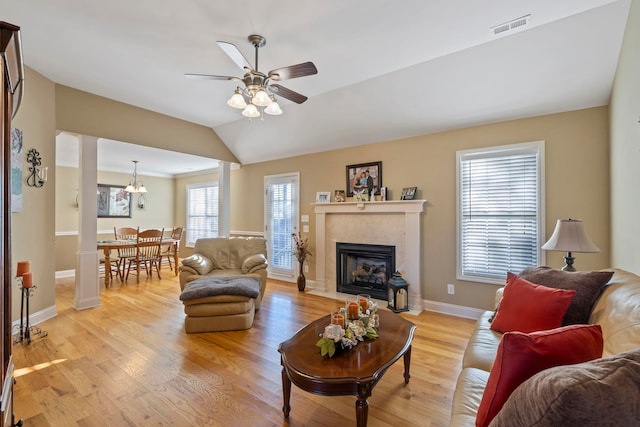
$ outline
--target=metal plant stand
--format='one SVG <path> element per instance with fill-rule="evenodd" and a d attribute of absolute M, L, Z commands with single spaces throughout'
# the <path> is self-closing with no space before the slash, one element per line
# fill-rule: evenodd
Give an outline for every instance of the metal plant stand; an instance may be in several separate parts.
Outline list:
<path fill-rule="evenodd" d="M 32 335 L 41 338 L 47 337 L 48 333 L 35 326 L 30 326 L 29 321 L 29 299 L 37 287 L 33 286 L 28 288 L 23 287 L 21 281 L 19 281 L 22 293 L 20 316 L 20 328 L 19 332 L 14 340 L 14 344 L 22 342 L 31 343 L 32 339 Z M 24 312 L 26 307 L 26 313 Z"/>

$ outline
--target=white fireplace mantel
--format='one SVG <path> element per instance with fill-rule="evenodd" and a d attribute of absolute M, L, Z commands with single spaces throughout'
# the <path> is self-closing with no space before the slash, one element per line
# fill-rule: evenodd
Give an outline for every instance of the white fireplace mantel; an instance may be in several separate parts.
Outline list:
<path fill-rule="evenodd" d="M 335 262 L 329 255 L 335 255 L 335 241 L 344 239 L 346 234 L 352 233 L 351 243 L 387 244 L 395 242 L 397 250 L 397 269 L 402 273 L 409 284 L 409 308 L 413 311 L 422 311 L 422 301 L 420 275 L 421 251 L 421 227 L 420 216 L 424 209 L 425 200 L 404 200 L 400 201 L 322 203 L 314 204 L 316 220 L 316 247 L 315 251 L 316 271 L 315 290 L 324 293 L 336 293 Z M 328 222 L 334 224 L 328 228 Z"/>

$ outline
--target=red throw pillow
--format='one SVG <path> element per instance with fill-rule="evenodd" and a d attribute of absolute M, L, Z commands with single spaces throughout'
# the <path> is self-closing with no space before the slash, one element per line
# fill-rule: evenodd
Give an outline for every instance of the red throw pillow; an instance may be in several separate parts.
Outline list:
<path fill-rule="evenodd" d="M 509 332 L 504 334 L 499 344 L 496 357 L 477 413 L 476 426 L 487 426 L 498 413 L 513 391 L 522 383 L 540 371 L 556 366 L 574 364 L 585 362 L 601 357 L 603 349 L 602 331 L 600 325 L 571 325 L 569 326 L 527 334 L 519 332 Z"/>
<path fill-rule="evenodd" d="M 502 299 L 490 327 L 492 330 L 503 333 L 517 331 L 526 333 L 551 329 L 562 326 L 562 321 L 576 291 L 551 288 L 534 284 L 512 273 L 507 273 L 507 280 Z"/>

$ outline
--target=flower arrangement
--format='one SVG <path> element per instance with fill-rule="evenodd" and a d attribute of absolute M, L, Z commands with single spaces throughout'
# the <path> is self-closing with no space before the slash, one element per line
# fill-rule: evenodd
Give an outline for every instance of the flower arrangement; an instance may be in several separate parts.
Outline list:
<path fill-rule="evenodd" d="M 377 313 L 377 304 L 368 298 L 366 300 L 360 299 L 360 303 L 350 303 L 331 316 L 331 324 L 326 327 L 316 344 L 321 350 L 321 356 L 328 355 L 329 358 L 333 357 L 338 348 L 343 350 L 350 349 L 366 339 L 375 339 L 378 337 L 379 317 Z M 357 316 L 350 315 L 350 311 L 354 308 L 353 304 L 357 304 Z"/>
<path fill-rule="evenodd" d="M 294 241 L 293 253 L 296 258 L 299 262 L 304 262 L 307 256 L 311 256 L 312 254 L 309 249 L 309 244 L 308 237 L 302 237 L 300 232 L 296 233 L 292 233 L 292 237 Z"/>

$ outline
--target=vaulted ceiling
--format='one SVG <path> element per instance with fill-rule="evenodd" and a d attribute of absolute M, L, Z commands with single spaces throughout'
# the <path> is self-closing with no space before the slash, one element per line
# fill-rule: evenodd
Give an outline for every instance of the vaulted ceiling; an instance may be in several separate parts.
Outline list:
<path fill-rule="evenodd" d="M 411 0 L 395 1 L 373 0 L 265 0 L 261 1 L 141 0 L 82 1 L 78 0 L 0 0 L 1 19 L 21 26 L 25 64 L 54 82 L 212 128 L 242 163 L 250 163 L 512 119 L 604 105 L 608 103 L 629 8 L 630 0 L 482 0 Z M 260 51 L 259 69 L 263 71 L 313 60 L 319 74 L 280 82 L 285 86 L 310 98 L 300 105 L 278 98 L 285 114 L 249 120 L 226 104 L 238 83 L 232 81 L 188 80 L 183 73 L 200 73 L 242 77 L 243 71 L 216 45 L 217 40 L 233 43 L 253 65 L 254 47 L 246 40 L 249 34 L 262 34 L 268 41 Z M 528 15 L 528 24 L 495 36 L 492 29 L 499 25 Z"/>

